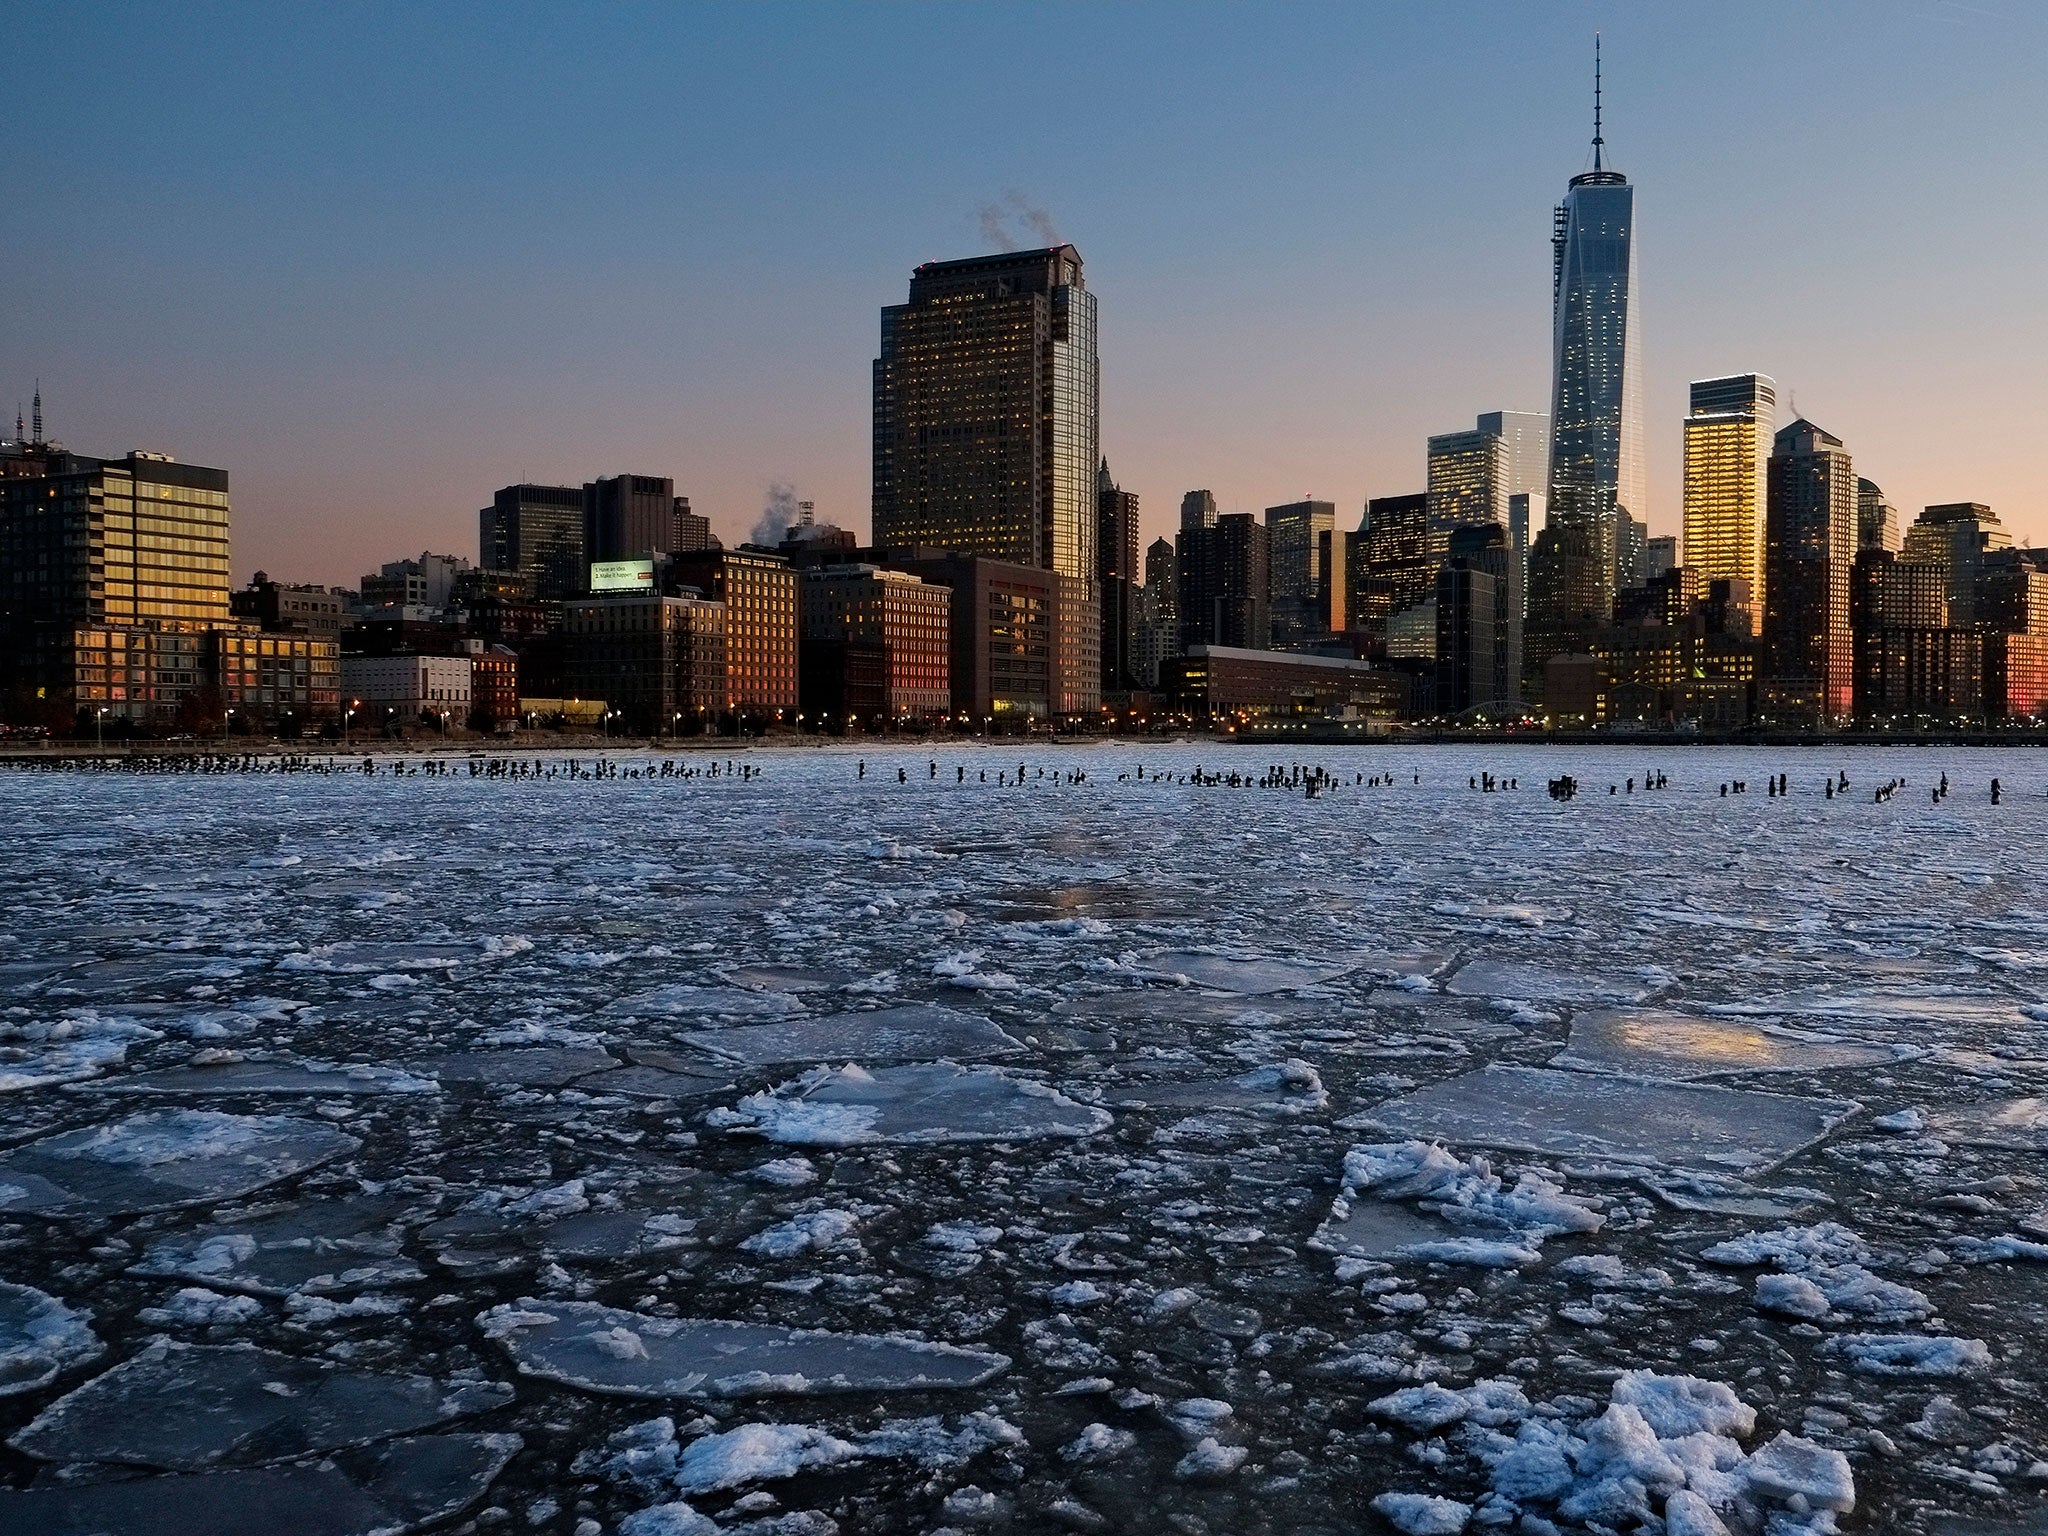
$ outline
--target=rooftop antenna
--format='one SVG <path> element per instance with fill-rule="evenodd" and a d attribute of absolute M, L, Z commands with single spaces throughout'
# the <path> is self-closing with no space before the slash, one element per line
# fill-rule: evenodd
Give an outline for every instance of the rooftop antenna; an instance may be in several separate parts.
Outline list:
<path fill-rule="evenodd" d="M 32 411 L 33 441 L 35 445 L 41 445 L 43 441 L 43 428 L 42 407 L 39 378 L 35 385 Z"/>
<path fill-rule="evenodd" d="M 25 441 L 26 436 L 25 423 L 20 402 L 17 400 L 16 431 L 16 442 Z"/>
<path fill-rule="evenodd" d="M 1600 34 L 1596 32 L 1595 111 L 1595 131 L 1592 142 L 1594 153 L 1594 169 L 1597 173 L 1603 169 L 1602 102 L 1601 40 Z"/>

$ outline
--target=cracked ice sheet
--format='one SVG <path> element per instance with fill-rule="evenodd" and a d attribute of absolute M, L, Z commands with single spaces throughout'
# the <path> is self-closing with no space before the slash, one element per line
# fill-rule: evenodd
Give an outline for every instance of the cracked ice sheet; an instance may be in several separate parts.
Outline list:
<path fill-rule="evenodd" d="M 1112 1124 L 1109 1113 L 1078 1103 L 1046 1085 L 991 1069 L 939 1064 L 886 1067 L 869 1072 L 857 1066 L 815 1070 L 772 1091 L 749 1095 L 732 1110 L 714 1111 L 706 1123 L 718 1128 L 752 1132 L 787 1145 L 846 1146 L 883 1142 L 915 1143 L 1016 1140 L 1094 1135 Z"/>
<path fill-rule="evenodd" d="M 1874 1066 L 1917 1055 L 1911 1048 L 1844 1040 L 1836 1037 L 1657 1010 L 1598 1009 L 1574 1015 L 1566 1049 L 1549 1063 L 1554 1067 L 1661 1078 L 1684 1079 L 1752 1072 L 1800 1072 Z"/>
<path fill-rule="evenodd" d="M 397 1376 L 326 1365 L 251 1346 L 192 1346 L 162 1339 L 60 1398 L 8 1442 L 18 1450 L 45 1461 L 110 1463 L 182 1471 L 271 1460 L 365 1444 L 502 1406 L 512 1399 L 509 1386 L 486 1382 L 446 1384 L 421 1376 Z"/>
<path fill-rule="evenodd" d="M 359 1148 L 361 1141 L 319 1121 L 282 1116 L 253 1117 L 180 1109 L 142 1114 L 108 1125 L 57 1134 L 0 1153 L 0 1211 L 64 1217 L 152 1211 L 224 1199 L 262 1188 Z"/>
<path fill-rule="evenodd" d="M 980 1386 L 1009 1367 L 1008 1356 L 903 1336 L 876 1336 L 707 1319 L 654 1317 L 586 1302 L 558 1302 L 525 1298 L 483 1313 L 477 1321 L 486 1334 L 500 1342 L 521 1372 L 600 1393 L 641 1397 L 740 1397 L 850 1391 L 913 1391 Z"/>
<path fill-rule="evenodd" d="M 935 1060 L 976 1060 L 1020 1053 L 1025 1046 L 984 1017 L 946 1008 L 917 1004 L 768 1023 L 689 1032 L 683 1037 L 693 1045 L 739 1062 L 756 1065 L 825 1061 L 877 1062 Z"/>
<path fill-rule="evenodd" d="M 1569 1157 L 1605 1158 L 1751 1175 L 1765 1172 L 1818 1141 L 1862 1106 L 1852 1101 L 1792 1097 L 1737 1089 L 1497 1065 L 1485 1067 L 1376 1106 L 1342 1124 L 1376 1125 L 1399 1134 L 1494 1148 Z"/>

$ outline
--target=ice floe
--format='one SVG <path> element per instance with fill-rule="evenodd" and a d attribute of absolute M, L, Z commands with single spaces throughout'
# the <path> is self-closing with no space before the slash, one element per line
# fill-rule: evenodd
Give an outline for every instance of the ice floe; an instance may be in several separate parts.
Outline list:
<path fill-rule="evenodd" d="M 939 1060 L 981 1060 L 1019 1053 L 1024 1045 L 983 1016 L 925 1005 L 902 1006 L 687 1033 L 686 1039 L 705 1050 L 738 1062 L 760 1065 L 834 1061 L 883 1062 Z"/>
<path fill-rule="evenodd" d="M 1699 1084 L 1665 1082 L 1493 1064 L 1376 1106 L 1353 1119 L 1403 1135 L 1551 1155 L 1624 1159 L 1753 1175 L 1768 1170 L 1821 1138 L 1862 1106 L 1852 1101 L 1796 1097 Z"/>
<path fill-rule="evenodd" d="M 1513 1267 L 1538 1261 L 1544 1239 L 1567 1232 L 1592 1232 L 1604 1225 L 1605 1217 L 1591 1201 L 1567 1194 L 1560 1184 L 1533 1171 L 1523 1173 L 1511 1189 L 1482 1156 L 1462 1160 L 1438 1146 L 1419 1141 L 1354 1147 L 1344 1158 L 1343 1189 L 1312 1241 L 1320 1249 L 1354 1258 L 1431 1260 L 1494 1267 Z"/>
<path fill-rule="evenodd" d="M 1839 1037 L 1750 1024 L 1717 1017 L 1653 1010 L 1594 1009 L 1574 1014 L 1566 1050 L 1551 1060 L 1551 1066 L 1661 1078 L 1684 1079 L 1754 1072 L 1802 1072 L 1876 1066 L 1913 1054 L 1911 1048 L 1846 1040 Z"/>
<path fill-rule="evenodd" d="M 147 1112 L 107 1125 L 60 1133 L 0 1153 L 0 1211 L 60 1217 L 151 1211 L 239 1196 L 292 1176 L 360 1147 L 360 1140 L 319 1121 L 281 1116 L 254 1117 L 195 1110 Z"/>
<path fill-rule="evenodd" d="M 530 1298 L 486 1311 L 479 1320 L 486 1334 L 499 1341 L 522 1372 L 601 1393 L 650 1397 L 744 1397 L 842 1391 L 906 1391 L 977 1386 L 1008 1368 L 1009 1358 L 996 1353 L 905 1337 L 864 1335 L 708 1319 L 656 1317 L 584 1302 L 555 1302 Z"/>
<path fill-rule="evenodd" d="M 510 1388 L 491 1382 L 445 1383 L 425 1377 L 372 1373 L 303 1359 L 248 1345 L 208 1346 L 161 1340 L 59 1398 L 8 1442 L 18 1450 L 47 1461 L 109 1463 L 182 1471 L 265 1462 L 371 1443 L 504 1405 L 511 1400 Z"/>
<path fill-rule="evenodd" d="M 752 1132 L 787 1145 L 846 1146 L 883 1142 L 1003 1141 L 1092 1135 L 1110 1126 L 1108 1112 L 1082 1105 L 1042 1083 L 988 1068 L 964 1067 L 943 1063 L 865 1069 L 855 1066 L 817 1069 L 774 1090 L 750 1095 L 729 1111 L 714 1112 L 706 1122 L 720 1128 Z"/>
<path fill-rule="evenodd" d="M 64 1372 L 97 1357 L 104 1348 L 90 1326 L 90 1314 L 73 1310 L 58 1299 L 32 1287 L 0 1282 L 0 1398 L 44 1388 Z"/>

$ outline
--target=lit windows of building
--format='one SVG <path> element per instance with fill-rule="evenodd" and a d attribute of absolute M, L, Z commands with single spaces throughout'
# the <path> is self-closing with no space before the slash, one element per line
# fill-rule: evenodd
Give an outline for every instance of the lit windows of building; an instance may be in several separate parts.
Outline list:
<path fill-rule="evenodd" d="M 1683 425 L 1683 484 L 1684 564 L 1700 572 L 1703 580 L 1738 579 L 1748 582 L 1755 597 L 1766 599 L 1765 534 L 1768 465 L 1775 428 L 1775 384 L 1768 376 L 1751 374 L 1697 381 L 1691 385 L 1691 410 Z"/>
<path fill-rule="evenodd" d="M 1102 652 L 1097 575 L 1099 417 L 1095 297 L 1086 290 L 1079 251 L 1066 246 L 922 265 L 913 272 L 908 302 L 882 310 L 880 355 L 874 365 L 874 543 L 884 551 L 939 549 L 1037 568 L 1060 578 L 1051 635 L 1054 676 L 1047 707 L 1059 713 L 1091 713 L 1100 705 Z"/>

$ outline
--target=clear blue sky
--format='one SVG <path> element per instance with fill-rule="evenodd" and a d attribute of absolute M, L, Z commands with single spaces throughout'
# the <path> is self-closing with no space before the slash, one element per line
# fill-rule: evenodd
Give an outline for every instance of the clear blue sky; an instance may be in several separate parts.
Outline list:
<path fill-rule="evenodd" d="M 1610 160 L 1637 181 L 1655 532 L 1677 530 L 1678 424 L 1689 377 L 1765 370 L 1910 512 L 1929 500 L 1989 500 L 2020 535 L 2046 541 L 2048 120 L 2041 93 L 2048 9 L 2037 0 L 1722 0 L 1711 6 L 1589 0 L 1240 5 L 1088 4 L 20 4 L 10 11 L 0 62 L 12 183 L 0 224 L 0 408 L 42 378 L 52 433 L 90 453 L 154 446 L 234 473 L 238 570 L 337 582 L 424 546 L 475 555 L 475 510 L 500 483 L 631 471 L 670 474 L 727 537 L 744 536 L 772 482 L 790 482 L 827 517 L 867 531 L 869 378 L 880 304 L 900 301 L 914 263 L 987 250 L 983 210 L 1000 204 L 1020 243 L 1037 243 L 1020 209 L 1041 209 L 1082 250 L 1101 311 L 1104 449 L 1155 530 L 1169 526 L 1182 489 L 1207 485 L 1234 511 L 1315 493 L 1354 517 L 1363 498 L 1421 488 L 1424 437 L 1494 408 L 1547 409 L 1549 208 L 1588 155 L 1591 34 L 1606 36 Z"/>

